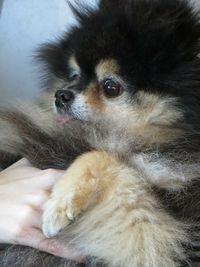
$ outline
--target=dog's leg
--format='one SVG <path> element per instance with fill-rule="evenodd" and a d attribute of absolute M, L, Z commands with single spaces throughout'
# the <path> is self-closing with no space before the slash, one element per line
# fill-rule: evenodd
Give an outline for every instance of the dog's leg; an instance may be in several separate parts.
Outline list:
<path fill-rule="evenodd" d="M 113 267 L 175 267 L 179 266 L 179 261 L 184 259 L 184 252 L 182 245 L 187 239 L 181 224 L 173 218 L 160 207 L 149 186 L 143 179 L 142 174 L 137 170 L 130 169 L 111 155 L 105 152 L 90 152 L 79 157 L 70 167 L 54 188 L 51 199 L 47 202 L 43 218 L 43 230 L 46 236 L 50 237 L 58 234 L 58 232 L 66 226 L 80 214 L 82 213 L 81 222 L 77 221 L 75 233 L 77 233 L 76 242 L 82 243 L 81 248 L 86 247 L 85 253 L 103 259 Z M 70 232 L 73 231 L 71 227 Z"/>
<path fill-rule="evenodd" d="M 109 191 L 109 187 L 111 187 L 114 182 L 110 174 L 114 175 L 112 167 L 115 171 L 118 164 L 117 160 L 112 157 L 106 152 L 98 152 L 94 151 L 94 152 L 87 153 L 79 157 L 69 168 L 64 176 L 58 181 L 53 190 L 51 199 L 46 203 L 45 210 L 43 217 L 43 230 L 46 236 L 50 237 L 55 235 L 78 216 L 82 212 L 91 206 L 93 206 L 102 200 Z"/>

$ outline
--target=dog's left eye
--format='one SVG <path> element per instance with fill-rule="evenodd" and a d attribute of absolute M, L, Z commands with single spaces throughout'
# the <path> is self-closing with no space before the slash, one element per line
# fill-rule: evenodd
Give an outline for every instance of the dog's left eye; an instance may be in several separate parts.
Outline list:
<path fill-rule="evenodd" d="M 119 97 L 117 96 L 121 95 L 122 91 L 122 87 L 120 83 L 116 82 L 111 79 L 108 79 L 104 81 L 102 86 L 104 90 L 105 95 L 108 97 Z"/>

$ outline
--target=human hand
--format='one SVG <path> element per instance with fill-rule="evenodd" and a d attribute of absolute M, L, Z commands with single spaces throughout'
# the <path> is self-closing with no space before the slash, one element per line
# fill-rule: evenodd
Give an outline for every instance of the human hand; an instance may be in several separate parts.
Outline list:
<path fill-rule="evenodd" d="M 59 241 L 55 239 L 47 239 L 43 234 L 41 230 L 42 224 L 42 208 L 44 204 L 48 199 L 52 187 L 58 178 L 63 175 L 63 171 L 49 169 L 44 171 L 33 167 L 30 164 L 26 159 L 23 159 L 1 172 L 0 173 L 0 243 L 6 243 L 23 245 L 28 246 L 62 257 L 78 261 L 82 261 L 82 256 L 75 251 L 67 247 Z"/>

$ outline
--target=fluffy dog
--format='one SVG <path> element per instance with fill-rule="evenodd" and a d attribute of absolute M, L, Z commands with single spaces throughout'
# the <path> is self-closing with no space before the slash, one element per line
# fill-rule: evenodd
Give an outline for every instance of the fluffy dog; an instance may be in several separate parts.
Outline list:
<path fill-rule="evenodd" d="M 26 156 L 36 167 L 68 169 L 65 174 L 54 187 L 50 200 L 46 203 L 43 218 L 43 232 L 48 237 L 57 236 L 90 257 L 95 258 L 91 266 L 96 266 L 96 262 L 102 262 L 111 267 L 176 267 L 187 260 L 187 249 L 191 241 L 191 229 L 199 224 L 200 130 L 200 61 L 198 55 L 200 51 L 199 41 L 200 29 L 199 17 L 186 1 L 176 0 L 106 0 L 101 2 L 97 10 L 86 9 L 81 11 L 71 6 L 79 21 L 79 25 L 72 28 L 70 32 L 57 42 L 43 46 L 38 57 L 45 65 L 47 73 L 45 97 L 41 100 L 42 108 L 34 107 L 23 110 L 2 109 L 0 114 L 1 122 L 1 150 L 4 157 L 3 164 L 17 157 Z"/>

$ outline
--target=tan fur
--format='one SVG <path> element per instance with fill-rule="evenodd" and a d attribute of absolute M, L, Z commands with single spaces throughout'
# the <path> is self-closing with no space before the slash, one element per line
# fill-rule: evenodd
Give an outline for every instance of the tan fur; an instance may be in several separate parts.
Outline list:
<path fill-rule="evenodd" d="M 150 93 L 142 91 L 135 94 L 135 103 L 129 105 L 128 99 L 128 95 L 126 93 L 120 98 L 112 101 L 108 100 L 103 100 L 104 106 L 104 116 L 115 122 L 118 128 L 121 124 L 122 129 L 126 129 L 130 136 L 134 137 L 139 140 L 142 140 L 142 142 L 150 145 L 153 144 L 162 144 L 170 142 L 174 140 L 182 135 L 182 130 L 176 128 L 176 122 L 181 119 L 183 115 L 181 111 L 177 107 L 177 100 L 174 98 L 164 97 L 155 93 Z"/>
<path fill-rule="evenodd" d="M 177 99 L 175 98 L 165 96 L 165 97 L 162 96 L 157 93 L 150 93 L 142 91 L 139 91 L 136 96 L 137 98 L 138 103 L 136 105 L 138 109 L 140 109 L 139 113 L 140 119 L 144 122 L 151 124 L 157 124 L 159 123 L 163 125 L 169 125 L 174 122 L 175 122 L 182 117 L 182 112 L 178 109 L 176 105 Z"/>
<path fill-rule="evenodd" d="M 61 236 L 70 239 L 71 243 L 84 253 L 93 255 L 101 259 L 102 258 L 112 267 L 172 267 L 179 266 L 177 260 L 184 259 L 184 251 L 179 242 L 186 242 L 187 238 L 184 232 L 184 227 L 165 212 L 159 205 L 157 201 L 152 195 L 150 189 L 143 179 L 138 171 L 127 167 L 117 159 L 105 152 L 95 151 L 83 155 L 76 160 L 67 171 L 54 188 L 51 199 L 47 202 L 43 218 L 43 231 L 48 237 L 56 235 L 62 229 L 68 225 L 70 221 L 76 219 L 81 213 L 82 215 L 75 224 L 69 225 Z M 75 235 L 75 239 L 71 236 Z"/>
<path fill-rule="evenodd" d="M 97 65 L 95 70 L 96 72 L 96 74 L 99 79 L 100 80 L 106 76 L 104 75 L 119 74 L 120 70 L 120 67 L 116 60 L 112 59 L 103 59 L 105 60 L 101 60 Z"/>
<path fill-rule="evenodd" d="M 134 134 L 138 135 L 145 139 L 147 143 L 151 144 L 152 143 L 158 143 L 160 144 L 170 142 L 177 138 L 179 136 L 181 136 L 182 132 L 180 129 L 174 127 L 173 124 L 177 121 L 182 118 L 182 113 L 176 106 L 176 99 L 168 97 L 164 98 L 157 94 L 152 94 L 142 91 L 137 94 L 138 99 L 138 103 L 134 107 L 134 113 L 138 113 L 138 123 L 133 126 L 134 130 Z M 131 117 L 131 114 L 128 116 Z"/>
<path fill-rule="evenodd" d="M 102 112 L 104 110 L 104 106 L 100 95 L 99 87 L 98 83 L 94 82 L 91 82 L 85 90 L 84 89 L 83 95 L 85 98 L 85 102 L 87 106 L 91 109 L 96 112 Z"/>
<path fill-rule="evenodd" d="M 68 214 L 69 219 L 72 219 L 76 216 L 82 211 L 86 209 L 91 205 L 97 204 L 108 193 L 109 189 L 113 184 L 115 180 L 115 177 L 110 177 L 107 171 L 109 168 L 109 164 L 116 168 L 118 166 L 118 162 L 113 158 L 110 157 L 107 153 L 103 152 L 92 152 L 79 157 L 71 166 L 63 177 L 59 181 L 56 185 L 53 192 L 53 197 L 55 202 L 58 202 L 55 212 L 62 214 L 66 217 L 66 214 L 61 212 L 64 209 Z M 110 159 L 112 161 L 109 163 Z"/>
<path fill-rule="evenodd" d="M 80 68 L 76 60 L 75 56 L 71 56 L 69 60 L 69 66 L 70 66 L 72 70 L 76 70 L 76 71 L 80 72 Z"/>
<path fill-rule="evenodd" d="M 174 141 L 177 137 L 181 136 L 182 132 L 180 129 L 174 129 L 174 128 L 169 126 L 153 125 L 141 125 L 143 124 L 139 125 L 133 129 L 133 134 L 139 138 L 143 139 L 143 140 L 146 145 L 157 144 L 161 145 L 162 144 L 168 143 Z"/>

